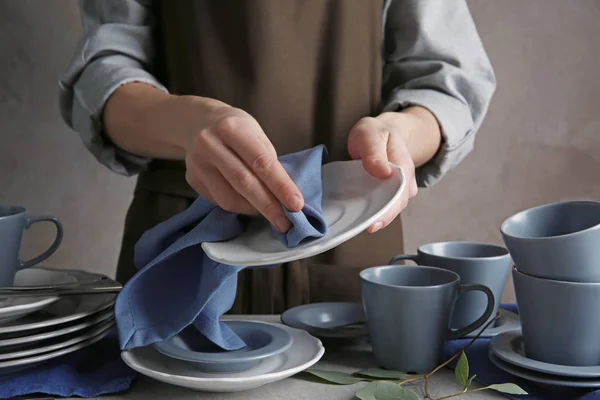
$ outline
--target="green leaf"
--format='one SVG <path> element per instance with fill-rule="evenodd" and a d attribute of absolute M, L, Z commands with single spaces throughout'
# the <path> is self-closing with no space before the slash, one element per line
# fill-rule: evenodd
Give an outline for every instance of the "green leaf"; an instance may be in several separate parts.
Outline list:
<path fill-rule="evenodd" d="M 356 377 L 350 374 L 341 372 L 312 369 L 304 371 L 331 383 L 342 385 L 349 385 L 357 383 L 365 380 L 365 378 Z"/>
<path fill-rule="evenodd" d="M 359 390 L 358 391 L 355 396 L 359 399 L 362 400 L 377 400 L 375 397 L 375 392 L 377 388 L 377 386 L 379 382 L 370 382 Z"/>
<path fill-rule="evenodd" d="M 464 385 L 464 390 L 467 391 L 467 390 L 476 376 L 476 374 L 472 376 L 468 379 L 468 380 L 465 386 Z"/>
<path fill-rule="evenodd" d="M 522 389 L 517 385 L 512 383 L 505 383 L 503 384 L 495 384 L 487 386 L 486 388 L 495 390 L 499 392 L 510 394 L 521 395 L 527 395 L 528 393 Z"/>
<path fill-rule="evenodd" d="M 461 386 L 466 387 L 469 380 L 469 366 L 466 354 L 462 352 L 457 363 L 455 370 L 455 376 L 456 380 Z"/>
<path fill-rule="evenodd" d="M 420 400 L 418 395 L 414 391 L 407 389 L 392 382 L 382 381 L 378 381 L 376 387 L 374 395 L 376 400 Z"/>
<path fill-rule="evenodd" d="M 386 370 L 373 368 L 369 368 L 356 372 L 354 375 L 370 377 L 371 378 L 375 378 L 393 380 L 402 380 L 410 378 L 411 376 L 399 371 Z"/>

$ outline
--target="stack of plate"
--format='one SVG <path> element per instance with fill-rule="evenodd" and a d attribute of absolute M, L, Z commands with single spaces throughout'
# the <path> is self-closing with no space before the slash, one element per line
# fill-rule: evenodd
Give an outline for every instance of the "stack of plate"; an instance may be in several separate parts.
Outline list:
<path fill-rule="evenodd" d="M 239 350 L 225 351 L 211 343 L 193 327 L 189 327 L 168 340 L 148 346 L 122 352 L 122 359 L 133 369 L 152 378 L 171 384 L 208 392 L 233 392 L 251 389 L 289 377 L 314 365 L 324 355 L 324 348 L 319 340 L 304 331 L 275 323 L 257 321 L 231 320 L 225 322 L 233 332 L 243 339 L 247 346 Z"/>
<path fill-rule="evenodd" d="M 554 387 L 573 388 L 600 388 L 600 366 L 570 366 L 547 363 L 530 358 L 526 355 L 523 337 L 520 329 L 501 333 L 493 338 L 490 343 L 489 357 L 494 365 L 510 374 L 540 384 Z"/>
<path fill-rule="evenodd" d="M 31 297 L 9 296 L 0 299 L 0 374 L 34 366 L 89 346 L 107 335 L 115 324 L 113 310 L 116 294 L 93 294 L 95 295 L 43 296 L 36 295 Z M 101 280 L 101 276 L 85 272 L 38 267 L 33 267 L 17 272 L 14 288 L 41 287 L 53 288 L 74 287 Z"/>

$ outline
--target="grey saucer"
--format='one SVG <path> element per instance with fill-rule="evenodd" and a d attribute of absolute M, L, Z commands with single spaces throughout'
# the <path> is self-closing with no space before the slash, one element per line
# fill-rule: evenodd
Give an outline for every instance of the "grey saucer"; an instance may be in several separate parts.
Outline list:
<path fill-rule="evenodd" d="M 316 337 L 323 338 L 358 338 L 368 336 L 368 331 L 365 320 L 364 310 L 362 305 L 354 303 L 334 302 L 325 302 L 302 305 L 288 310 L 281 315 L 281 319 L 282 323 L 291 327 L 304 330 Z"/>
<path fill-rule="evenodd" d="M 199 369 L 205 372 L 238 372 L 250 369 L 259 364 L 264 359 L 283 352 L 290 348 L 292 344 L 291 335 L 283 329 L 272 325 L 254 321 L 225 321 L 223 322 L 248 345 L 240 350 L 230 351 L 225 351 L 208 340 L 194 327 L 190 326 L 171 338 L 153 345 L 159 352 L 169 357 L 190 362 Z"/>
<path fill-rule="evenodd" d="M 597 378 L 600 382 L 600 366 L 569 366 L 552 364 L 532 359 L 526 356 L 522 334 L 520 330 L 514 330 L 499 334 L 490 341 L 490 351 L 498 358 L 505 362 L 527 370 L 540 372 L 560 377 L 589 378 Z"/>
<path fill-rule="evenodd" d="M 496 322 L 495 326 L 488 328 L 479 336 L 483 338 L 488 338 L 493 337 L 499 334 L 507 331 L 511 331 L 517 329 L 521 329 L 520 319 L 519 315 L 509 310 L 501 309 L 501 314 L 499 318 Z M 481 330 L 481 328 L 463 336 L 467 338 L 471 337 L 475 337 Z"/>
<path fill-rule="evenodd" d="M 535 383 L 557 387 L 580 388 L 600 388 L 600 379 L 580 378 L 570 378 L 555 376 L 557 375 L 546 374 L 518 367 L 503 361 L 491 352 L 490 351 L 489 356 L 490 361 L 498 368 L 510 374 Z"/>

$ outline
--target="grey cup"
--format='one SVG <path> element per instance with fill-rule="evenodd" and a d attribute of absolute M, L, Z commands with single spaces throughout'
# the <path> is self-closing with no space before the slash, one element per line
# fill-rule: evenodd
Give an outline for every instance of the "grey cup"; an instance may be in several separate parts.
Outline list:
<path fill-rule="evenodd" d="M 537 277 L 576 282 L 600 282 L 600 270 L 599 266 L 600 254 L 600 203 L 592 201 L 572 201 L 548 204 L 525 210 L 505 220 L 501 226 L 501 232 L 504 242 L 520 272 Z"/>
<path fill-rule="evenodd" d="M 62 240 L 63 234 L 63 229 L 61 223 L 57 218 L 50 216 L 43 216 L 29 217 L 23 207 L 14 206 L 0 205 L 0 286 L 4 287 L 13 285 L 16 272 L 20 270 L 31 266 L 36 265 L 50 257 L 58 248 Z M 50 222 L 56 226 L 57 231 L 55 239 L 48 249 L 38 256 L 28 261 L 24 261 L 19 258 L 20 249 L 24 231 L 29 228 L 32 224 L 43 221 Z"/>
<path fill-rule="evenodd" d="M 527 357 L 540 361 L 554 364 L 576 366 L 600 366 L 600 341 L 597 336 L 600 331 L 600 314 L 598 308 L 600 296 L 600 283 L 586 283 L 559 281 L 539 278 L 527 275 L 517 270 L 518 264 L 513 270 L 513 278 L 517 303 L 521 320 L 523 338 Z"/>
<path fill-rule="evenodd" d="M 511 258 L 506 248 L 490 244 L 471 242 L 440 242 L 423 245 L 419 247 L 416 255 L 398 255 L 392 258 L 389 263 L 394 264 L 401 260 L 411 260 L 417 264 L 434 266 L 452 271 L 459 275 L 463 284 L 480 284 L 489 288 L 494 295 L 495 302 L 491 320 L 495 317 L 509 272 L 510 272 Z M 452 314 L 450 326 L 454 329 L 459 329 L 472 323 L 478 319 L 486 309 L 487 299 L 484 293 L 473 291 L 464 294 L 459 298 Z"/>
<path fill-rule="evenodd" d="M 406 372 L 423 373 L 430 372 L 440 361 L 445 340 L 460 337 L 479 328 L 489 319 L 494 307 L 494 296 L 490 289 L 482 285 L 461 285 L 459 276 L 454 272 L 438 268 L 426 266 L 392 265 L 368 268 L 360 272 L 361 292 L 370 338 L 377 363 L 384 368 Z M 484 292 L 488 299 L 486 310 L 478 320 L 460 330 L 454 331 L 449 329 L 450 315 L 458 297 L 463 293 L 475 290 Z"/>

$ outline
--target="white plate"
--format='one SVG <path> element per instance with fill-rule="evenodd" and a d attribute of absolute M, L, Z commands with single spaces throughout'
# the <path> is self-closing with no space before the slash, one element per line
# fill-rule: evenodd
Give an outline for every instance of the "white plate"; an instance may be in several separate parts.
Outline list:
<path fill-rule="evenodd" d="M 44 309 L 35 313 L 27 315 L 23 318 L 0 325 L 0 339 L 7 339 L 26 335 L 30 335 L 49 330 L 48 328 L 67 323 L 77 321 L 107 309 L 113 305 L 116 298 L 116 294 L 103 294 L 101 295 L 94 295 L 66 296 L 48 306 Z"/>
<path fill-rule="evenodd" d="M 109 334 L 112 329 L 112 324 L 95 336 L 71 346 L 47 353 L 45 353 L 38 355 L 0 362 L 0 373 L 3 374 L 13 373 L 24 369 L 29 368 L 64 355 L 69 354 L 89 346 L 97 342 Z"/>
<path fill-rule="evenodd" d="M 4 339 L 0 339 L 0 353 L 4 353 L 10 350 L 6 348 L 9 348 L 16 346 L 23 347 L 23 345 L 31 346 L 36 342 L 44 341 L 60 337 L 66 335 L 71 335 L 84 329 L 92 327 L 101 323 L 114 316 L 112 309 L 99 314 L 96 316 L 85 320 L 77 324 L 68 325 L 59 329 L 17 337 Z M 0 359 L 2 359 L 1 354 Z"/>
<path fill-rule="evenodd" d="M 395 165 L 392 177 L 383 180 L 372 177 L 365 170 L 360 160 L 336 162 L 325 164 L 322 169 L 323 194 L 322 203 L 323 210 L 328 227 L 328 232 L 324 237 L 293 248 L 286 247 L 276 236 L 266 220 L 257 218 L 252 220 L 244 233 L 238 237 L 228 241 L 201 244 L 203 249 L 208 257 L 215 261 L 225 264 L 237 266 L 261 266 L 279 264 L 309 257 L 325 252 L 360 234 L 387 212 L 400 197 L 406 185 L 404 172 Z"/>
<path fill-rule="evenodd" d="M 80 343 L 87 340 L 91 339 L 113 327 L 115 324 L 114 317 L 109 320 L 97 325 L 85 331 L 63 337 L 53 339 L 27 346 L 20 346 L 9 352 L 5 352 L 3 348 L 0 354 L 0 361 L 15 360 L 60 350 Z"/>
<path fill-rule="evenodd" d="M 49 296 L 45 297 L 35 296 L 30 297 L 14 297 L 2 298 L 0 301 L 0 324 L 6 322 L 22 317 L 33 312 L 41 309 L 58 300 L 59 296 Z M 32 267 L 17 272 L 14 286 L 18 287 L 29 286 L 54 285 L 69 284 L 76 283 L 78 279 L 76 276 L 61 270 L 54 271 L 49 269 Z"/>
<path fill-rule="evenodd" d="M 257 366 L 248 370 L 237 373 L 206 373 L 194 368 L 190 363 L 170 358 L 161 354 L 151 346 L 127 350 L 121 353 L 122 358 L 128 366 L 144 375 L 163 382 L 205 392 L 238 392 L 252 389 L 290 377 L 308 368 L 317 363 L 324 353 L 324 348 L 319 340 L 313 337 L 304 331 L 278 324 L 273 324 L 286 330 L 291 334 L 293 341 L 292 346 L 284 352 L 264 360 Z"/>

